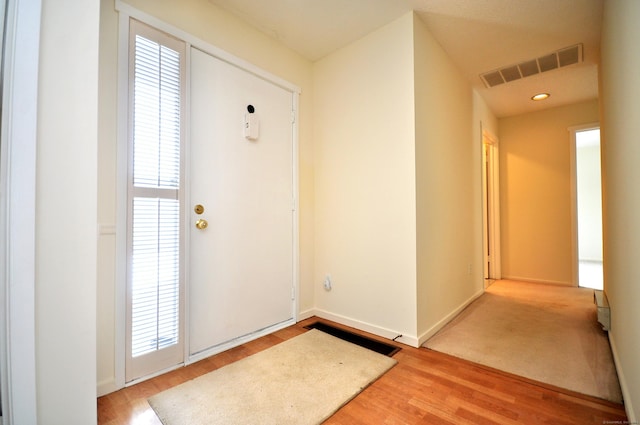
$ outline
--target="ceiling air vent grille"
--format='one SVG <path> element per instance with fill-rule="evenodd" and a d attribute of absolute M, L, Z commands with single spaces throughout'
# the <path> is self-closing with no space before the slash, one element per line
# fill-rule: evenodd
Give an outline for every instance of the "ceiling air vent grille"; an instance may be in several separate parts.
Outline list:
<path fill-rule="evenodd" d="M 578 44 L 573 46 L 561 49 L 546 55 L 514 65 L 507 66 L 502 68 L 485 73 L 480 76 L 484 83 L 489 88 L 494 87 L 498 85 L 517 80 L 544 72 L 582 62 L 583 60 L 583 44 Z"/>

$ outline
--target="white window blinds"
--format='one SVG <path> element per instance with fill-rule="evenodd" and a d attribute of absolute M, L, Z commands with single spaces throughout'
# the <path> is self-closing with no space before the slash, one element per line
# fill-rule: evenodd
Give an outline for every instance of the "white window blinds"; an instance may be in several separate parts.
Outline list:
<path fill-rule="evenodd" d="M 136 34 L 135 49 L 134 112 L 134 186 L 178 189 L 180 170 L 180 111 L 181 101 L 180 68 L 180 57 L 179 53 L 167 47 Z"/>
<path fill-rule="evenodd" d="M 182 62 L 181 53 L 165 45 L 160 41 L 136 34 L 134 45 L 133 75 L 132 160 L 130 183 L 130 279 L 131 331 L 130 356 L 136 357 L 177 344 L 180 336 L 180 200 L 181 146 Z"/>

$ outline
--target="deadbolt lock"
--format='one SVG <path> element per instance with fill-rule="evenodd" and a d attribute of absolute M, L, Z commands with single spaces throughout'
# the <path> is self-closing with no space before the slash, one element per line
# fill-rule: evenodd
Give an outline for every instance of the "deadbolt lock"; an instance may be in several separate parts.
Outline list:
<path fill-rule="evenodd" d="M 200 204 L 196 204 L 194 208 L 195 213 L 198 214 L 198 215 L 203 213 L 204 211 L 204 206 Z"/>

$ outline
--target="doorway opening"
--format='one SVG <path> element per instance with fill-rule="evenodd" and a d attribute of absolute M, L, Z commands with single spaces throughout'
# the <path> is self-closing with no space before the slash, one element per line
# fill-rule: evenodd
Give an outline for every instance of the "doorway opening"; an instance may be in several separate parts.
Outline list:
<path fill-rule="evenodd" d="M 483 205 L 483 248 L 485 288 L 489 286 L 493 281 L 501 279 L 500 250 L 500 220 L 499 187 L 499 162 L 498 141 L 496 137 L 484 129 L 482 132 L 482 183 Z"/>
<path fill-rule="evenodd" d="M 574 267 L 577 286 L 602 290 L 603 286 L 602 212 L 602 196 L 600 144 L 600 130 L 598 125 L 573 130 L 573 142 L 575 165 L 574 175 L 575 181 L 574 219 L 576 223 L 576 263 Z"/>

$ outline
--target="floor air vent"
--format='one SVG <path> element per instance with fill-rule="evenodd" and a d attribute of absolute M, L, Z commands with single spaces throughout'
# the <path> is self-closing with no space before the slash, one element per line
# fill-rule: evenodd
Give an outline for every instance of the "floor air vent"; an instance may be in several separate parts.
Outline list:
<path fill-rule="evenodd" d="M 307 329 L 316 329 L 329 334 L 333 336 L 390 357 L 398 351 L 402 348 L 393 345 L 387 344 L 383 342 L 371 339 L 345 330 L 337 328 L 322 322 L 316 322 L 303 327 Z"/>
<path fill-rule="evenodd" d="M 508 66 L 482 74 L 480 76 L 487 88 L 494 87 L 498 85 L 517 80 L 544 72 L 582 62 L 583 60 L 583 44 L 578 44 L 573 46 L 561 49 L 549 54 L 517 64 Z"/>

